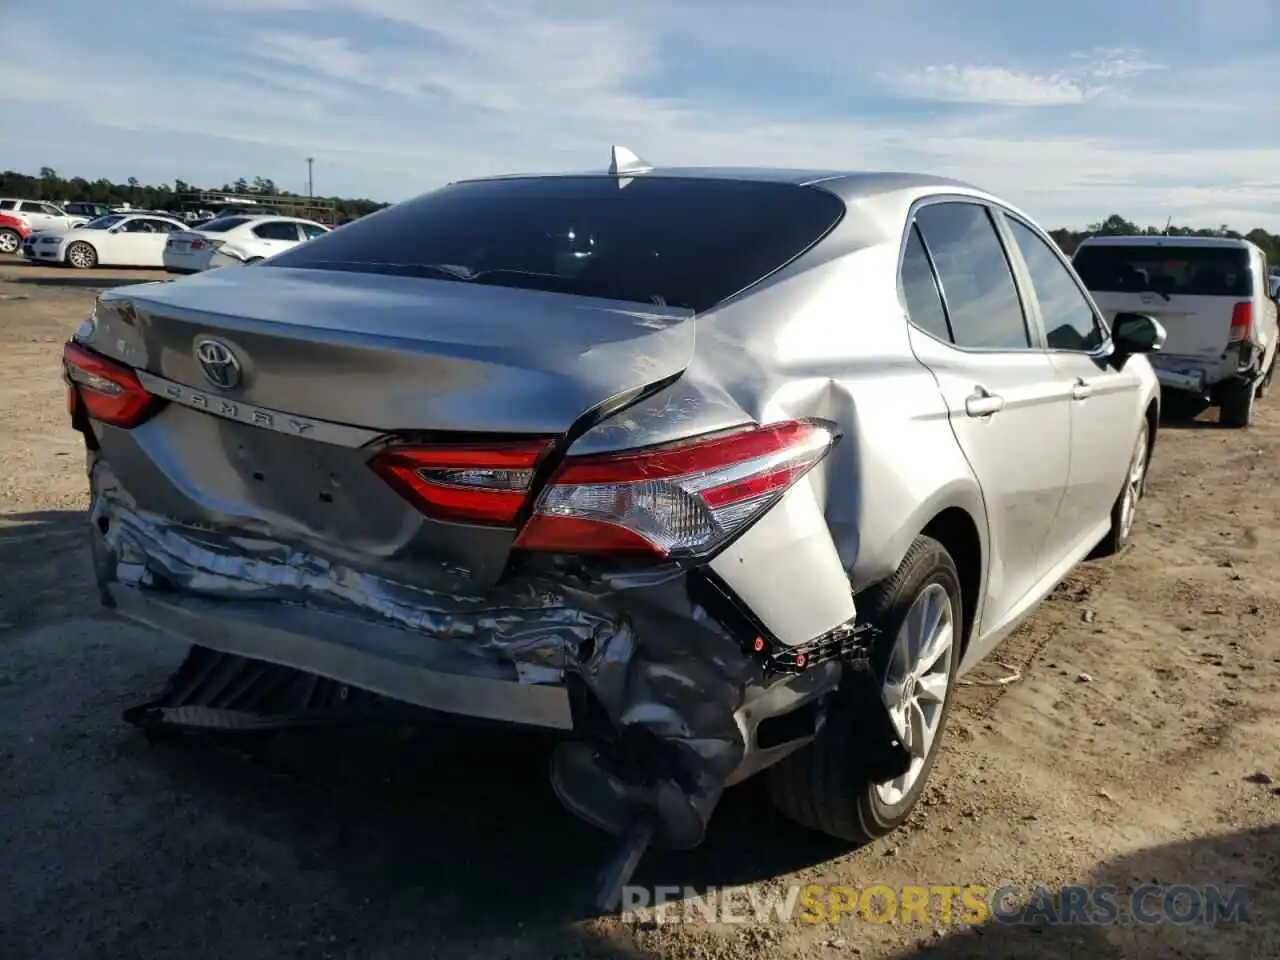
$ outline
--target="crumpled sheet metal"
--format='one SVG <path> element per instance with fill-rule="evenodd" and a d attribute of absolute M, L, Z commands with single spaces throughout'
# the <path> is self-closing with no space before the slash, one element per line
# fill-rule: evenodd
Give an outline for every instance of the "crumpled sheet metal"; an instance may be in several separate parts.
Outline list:
<path fill-rule="evenodd" d="M 140 510 L 106 463 L 90 454 L 91 522 L 107 521 L 104 541 L 115 558 L 114 578 L 124 586 L 155 588 L 164 580 L 194 595 L 233 601 L 277 603 L 282 626 L 298 606 L 355 613 L 390 622 L 456 646 L 460 651 L 513 663 L 522 682 L 556 682 L 566 673 L 579 675 L 598 699 L 622 742 L 637 743 L 637 736 L 658 745 L 663 771 L 705 823 L 728 778 L 741 763 L 747 750 L 736 715 L 749 685 L 761 680 L 761 670 L 722 626 L 690 599 L 683 570 L 665 568 L 588 580 L 521 580 L 480 597 L 454 597 L 379 578 L 270 541 L 209 532 Z M 592 819 L 603 827 L 613 821 L 608 815 Z"/>

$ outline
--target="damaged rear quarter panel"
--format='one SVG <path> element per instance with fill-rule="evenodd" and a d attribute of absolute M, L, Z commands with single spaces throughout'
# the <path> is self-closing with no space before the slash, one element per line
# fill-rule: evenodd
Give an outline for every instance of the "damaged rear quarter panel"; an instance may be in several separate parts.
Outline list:
<path fill-rule="evenodd" d="M 697 318 L 696 358 L 676 383 L 595 427 L 576 442 L 571 453 L 594 453 L 672 441 L 695 434 L 792 418 L 819 418 L 835 423 L 842 437 L 830 454 L 772 509 L 713 559 L 709 565 L 775 638 L 787 645 L 806 643 L 855 617 L 853 594 L 894 573 L 914 538 L 942 510 L 957 505 L 975 518 L 983 515 L 976 481 L 956 446 L 945 405 L 932 373 L 913 356 L 897 288 L 898 226 L 880 233 L 875 218 L 848 217 L 822 246 L 743 296 Z M 900 226 L 901 220 L 889 215 L 884 222 Z"/>

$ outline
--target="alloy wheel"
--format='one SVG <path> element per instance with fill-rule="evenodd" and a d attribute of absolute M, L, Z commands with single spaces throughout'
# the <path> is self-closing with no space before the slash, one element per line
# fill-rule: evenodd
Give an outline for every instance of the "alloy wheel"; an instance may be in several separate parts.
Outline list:
<path fill-rule="evenodd" d="M 931 583 L 915 598 L 896 636 L 882 687 L 882 695 L 898 736 L 912 756 L 907 772 L 892 780 L 875 786 L 879 800 L 887 806 L 898 804 L 910 793 L 920 776 L 933 749 L 942 720 L 951 678 L 950 666 L 955 635 L 954 611 L 950 596 L 941 584 Z"/>

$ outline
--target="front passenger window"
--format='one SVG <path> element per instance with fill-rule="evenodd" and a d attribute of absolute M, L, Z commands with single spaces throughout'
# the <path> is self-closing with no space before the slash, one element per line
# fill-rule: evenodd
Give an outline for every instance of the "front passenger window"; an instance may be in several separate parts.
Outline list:
<path fill-rule="evenodd" d="M 1029 271 L 1046 333 L 1047 344 L 1050 349 L 1078 351 L 1091 351 L 1102 343 L 1102 335 L 1092 307 L 1064 264 L 1038 235 L 1023 223 L 1011 217 L 1006 217 L 1007 222 Z"/>
<path fill-rule="evenodd" d="M 985 207 L 977 203 L 945 202 L 925 206 L 916 214 L 916 221 L 935 265 L 945 299 L 955 344 L 960 347 L 996 350 L 1021 350 L 1030 348 L 1031 343 L 1015 281 L 1000 239 Z"/>

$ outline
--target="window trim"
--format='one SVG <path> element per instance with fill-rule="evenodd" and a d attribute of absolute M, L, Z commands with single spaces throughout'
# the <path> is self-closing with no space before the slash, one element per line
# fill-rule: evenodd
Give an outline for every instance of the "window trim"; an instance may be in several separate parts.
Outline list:
<path fill-rule="evenodd" d="M 1111 356 L 1114 350 L 1111 340 L 1111 332 L 1089 291 L 1083 285 L 1070 262 L 1052 238 L 1025 217 L 1003 207 L 998 207 L 1001 217 L 1002 239 L 1007 237 L 1008 253 L 1011 260 L 1016 260 L 1015 274 L 1019 285 L 1025 283 L 1027 291 L 1026 301 L 1033 305 L 1037 325 L 1043 334 L 1043 349 L 1045 353 L 1088 357 L 1101 361 Z M 1090 350 L 1083 350 L 1049 346 L 1048 339 L 1039 298 L 1032 275 L 1010 226 L 1014 222 L 1023 226 L 1047 245 L 1051 253 L 1057 256 L 1058 261 L 1068 268 L 1068 275 L 1092 312 L 1094 322 L 1101 335 L 1099 345 Z"/>
<path fill-rule="evenodd" d="M 995 215 L 997 210 L 1003 213 L 1003 207 L 987 198 L 965 194 L 936 193 L 915 199 L 907 211 L 904 229 L 900 237 L 896 271 L 896 284 L 899 303 L 910 326 L 936 342 L 960 352 L 976 355 L 1024 354 L 1034 352 L 1045 352 L 1045 340 L 1037 305 L 1035 311 L 1029 310 L 1025 292 L 1019 281 L 1019 264 L 1015 265 L 1011 258 L 1002 224 Z M 902 269 L 908 237 L 916 222 L 919 211 L 925 207 L 952 203 L 962 203 L 980 207 L 986 215 L 1003 253 L 1015 289 L 1029 341 L 1027 347 L 972 347 L 941 340 L 911 321 L 902 284 Z M 924 231 L 920 228 L 919 233 L 941 298 L 948 327 L 954 338 L 954 327 L 945 289 L 938 274 L 935 260 Z"/>
<path fill-rule="evenodd" d="M 910 326 L 939 343 L 958 349 L 962 349 L 955 344 L 950 312 L 934 259 L 923 234 L 913 218 L 906 229 L 897 272 L 897 283 L 899 296 L 904 313 Z M 942 311 L 949 339 L 943 340 L 934 333 L 921 326 L 912 319 L 907 302 L 903 280 L 903 266 L 905 262 L 905 252 L 913 234 L 918 238 Z"/>

